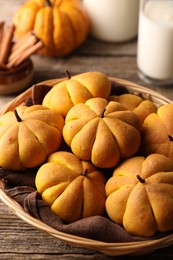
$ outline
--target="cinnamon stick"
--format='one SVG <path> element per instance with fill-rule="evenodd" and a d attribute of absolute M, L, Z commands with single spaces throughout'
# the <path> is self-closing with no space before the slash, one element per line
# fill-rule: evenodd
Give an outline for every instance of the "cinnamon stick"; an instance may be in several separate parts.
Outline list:
<path fill-rule="evenodd" d="M 10 50 L 12 45 L 12 41 L 14 33 L 15 28 L 14 24 L 12 24 L 8 26 L 4 36 L 2 40 L 0 52 L 0 63 L 2 64 L 6 64 Z"/>
<path fill-rule="evenodd" d="M 3 37 L 4 28 L 5 22 L 4 21 L 0 21 L 0 45 L 1 45 Z"/>
<path fill-rule="evenodd" d="M 11 52 L 12 52 L 16 51 L 20 46 L 21 48 L 21 44 L 22 46 L 26 40 L 27 41 L 28 38 L 30 38 L 30 36 L 34 34 L 33 32 L 29 32 L 27 33 L 22 37 L 16 41 L 12 47 Z"/>
<path fill-rule="evenodd" d="M 22 62 L 28 58 L 33 54 L 37 52 L 37 51 L 43 47 L 43 43 L 40 41 L 39 41 L 33 46 L 32 46 L 26 50 L 22 52 L 24 53 L 22 54 L 21 55 L 13 64 L 8 63 L 10 64 L 7 64 L 8 69 L 9 68 L 12 67 L 16 67 L 22 63 Z"/>
<path fill-rule="evenodd" d="M 11 53 L 8 59 L 8 61 L 9 63 L 14 61 L 21 56 L 21 53 L 26 50 L 30 47 L 32 46 L 38 41 L 36 37 L 34 36 L 36 35 L 30 34 L 30 36 L 26 38 L 23 42 L 17 49 L 13 51 L 11 49 Z"/>

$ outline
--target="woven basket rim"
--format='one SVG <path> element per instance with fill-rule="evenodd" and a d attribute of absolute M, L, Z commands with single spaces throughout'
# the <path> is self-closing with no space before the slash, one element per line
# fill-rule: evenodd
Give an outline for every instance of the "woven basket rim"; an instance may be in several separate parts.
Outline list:
<path fill-rule="evenodd" d="M 76 246 L 80 246 L 96 250 L 106 254 L 115 256 L 129 254 L 145 254 L 161 248 L 169 246 L 173 244 L 173 234 L 168 235 L 161 238 L 156 239 L 152 240 L 146 240 L 134 242 L 115 242 L 117 243 L 104 242 L 69 234 L 59 231 L 51 227 L 39 220 L 26 213 L 22 207 L 14 200 L 6 194 L 4 190 L 0 187 L 0 199 L 20 218 L 29 224 L 45 232 L 54 237 L 64 241 L 71 245 Z M 127 80 L 116 78 L 110 77 L 109 79 L 123 86 L 126 86 L 131 92 L 149 94 L 153 100 L 157 105 L 160 105 L 168 103 L 172 103 L 172 101 L 161 94 L 155 91 Z M 30 88 L 6 104 L 0 111 L 0 116 L 10 110 L 14 109 L 15 106 L 21 104 L 26 98 L 31 96 L 32 92 L 32 86 Z M 45 84 L 51 85 L 52 87 L 61 81 L 65 80 L 66 78 L 60 79 L 53 79 L 45 81 L 38 83 L 38 85 Z"/>

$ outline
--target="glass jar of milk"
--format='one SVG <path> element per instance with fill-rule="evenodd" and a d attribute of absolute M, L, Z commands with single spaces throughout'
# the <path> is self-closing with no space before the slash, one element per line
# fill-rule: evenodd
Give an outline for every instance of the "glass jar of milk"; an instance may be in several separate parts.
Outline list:
<path fill-rule="evenodd" d="M 91 28 L 90 33 L 94 38 L 105 41 L 110 42 L 122 42 L 127 41 L 134 38 L 137 34 L 138 28 L 139 1 L 140 0 L 83 0 L 83 5 L 87 12 L 90 20 Z"/>
<path fill-rule="evenodd" d="M 139 75 L 147 82 L 152 84 L 163 85 L 168 85 L 173 84 L 173 0 L 141 0 L 140 4 L 139 25 L 138 36 L 137 63 L 139 70 Z"/>

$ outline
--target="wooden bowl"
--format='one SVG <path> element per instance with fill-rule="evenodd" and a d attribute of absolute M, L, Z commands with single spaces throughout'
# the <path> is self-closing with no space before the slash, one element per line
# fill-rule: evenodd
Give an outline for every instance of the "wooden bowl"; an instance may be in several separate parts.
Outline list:
<path fill-rule="evenodd" d="M 168 235 L 164 237 L 158 239 L 141 241 L 135 242 L 125 242 L 113 243 L 103 242 L 95 240 L 68 234 L 57 230 L 51 227 L 37 219 L 33 218 L 31 215 L 27 214 L 19 204 L 5 193 L 2 188 L 0 191 L 0 199 L 20 218 L 29 224 L 43 231 L 56 238 L 64 241 L 71 245 L 78 247 L 84 247 L 92 249 L 97 250 L 107 255 L 117 256 L 129 254 L 134 255 L 144 255 L 154 251 L 161 248 L 167 247 L 173 244 L 173 234 Z M 169 103 L 172 103 L 172 101 L 160 94 L 155 91 L 151 90 L 147 88 L 125 80 L 116 78 L 110 78 L 110 80 L 121 86 L 125 86 L 131 93 L 138 93 L 144 95 L 149 95 L 152 101 L 158 106 Z M 23 103 L 27 99 L 25 98 L 31 97 L 32 92 L 32 88 L 30 88 L 24 92 L 3 107 L 0 112 L 1 115 L 10 110 L 13 110 L 17 106 Z M 46 81 L 39 84 L 48 84 L 52 86 L 65 79 L 55 79 Z"/>
<path fill-rule="evenodd" d="M 4 95 L 13 94 L 19 92 L 20 92 L 30 84 L 33 77 L 34 71 L 34 67 L 32 62 L 31 59 L 29 59 L 25 61 L 20 65 L 18 67 L 7 70 L 0 70 L 0 95 Z"/>

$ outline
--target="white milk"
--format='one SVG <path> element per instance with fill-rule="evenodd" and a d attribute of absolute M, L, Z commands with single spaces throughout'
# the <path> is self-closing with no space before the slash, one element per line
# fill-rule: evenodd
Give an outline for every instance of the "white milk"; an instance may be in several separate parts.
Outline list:
<path fill-rule="evenodd" d="M 153 1 L 148 1 L 144 8 L 141 5 L 139 20 L 138 43 L 138 51 L 137 60 L 138 68 L 142 71 L 145 76 L 158 80 L 169 80 L 173 79 L 173 1 L 163 0 L 165 1 L 155 0 Z"/>
<path fill-rule="evenodd" d="M 90 19 L 91 25 L 91 35 L 95 38 L 105 41 L 112 42 L 120 42 L 129 40 L 133 38 L 137 35 L 138 27 L 139 0 L 83 0 L 83 4 L 87 12 Z"/>

